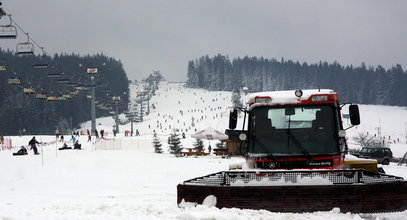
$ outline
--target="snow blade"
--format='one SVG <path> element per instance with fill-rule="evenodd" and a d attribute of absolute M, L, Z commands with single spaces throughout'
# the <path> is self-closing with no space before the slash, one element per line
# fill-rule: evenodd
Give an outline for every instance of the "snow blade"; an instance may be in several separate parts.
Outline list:
<path fill-rule="evenodd" d="M 293 212 L 298 213 L 302 212 L 329 211 L 336 207 L 340 208 L 340 212 L 364 213 L 387 212 L 402 211 L 407 209 L 407 182 L 403 178 L 362 170 L 311 170 L 309 171 L 294 171 L 234 172 L 230 171 L 217 173 L 185 181 L 177 187 L 178 192 L 177 199 L 178 205 L 182 201 L 201 204 L 208 195 L 214 195 L 217 199 L 216 207 L 221 208 L 265 209 L 274 212 Z"/>

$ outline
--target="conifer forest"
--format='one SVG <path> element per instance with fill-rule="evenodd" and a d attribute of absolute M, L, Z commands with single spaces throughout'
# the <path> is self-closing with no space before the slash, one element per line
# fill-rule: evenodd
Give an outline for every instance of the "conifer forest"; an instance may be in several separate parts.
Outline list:
<path fill-rule="evenodd" d="M 188 62 L 187 86 L 193 88 L 202 88 L 212 90 L 232 91 L 234 88 L 239 89 L 247 86 L 250 92 L 301 89 L 332 89 L 338 92 L 340 95 L 341 102 L 351 102 L 363 104 L 393 105 L 400 106 L 407 106 L 407 73 L 402 68 L 400 64 L 387 69 L 379 65 L 378 67 L 367 66 L 363 63 L 359 66 L 344 66 L 336 62 L 330 63 L 322 61 L 316 64 L 301 63 L 297 61 L 272 59 L 253 57 L 234 58 L 231 61 L 228 56 L 219 54 L 211 58 L 207 55 Z"/>
<path fill-rule="evenodd" d="M 5 135 L 32 134 L 53 134 L 57 128 L 64 131 L 75 129 L 81 122 L 90 120 L 91 114 L 90 96 L 92 86 L 91 75 L 94 77 L 94 82 L 97 107 L 96 112 L 97 117 L 108 116 L 112 109 L 112 96 L 120 96 L 122 108 L 127 109 L 129 88 L 127 76 L 120 61 L 113 59 L 102 54 L 82 56 L 74 54 L 56 54 L 52 56 L 43 55 L 33 56 L 17 56 L 10 51 L 0 50 L 0 134 Z M 93 74 L 88 74 L 90 70 Z"/>

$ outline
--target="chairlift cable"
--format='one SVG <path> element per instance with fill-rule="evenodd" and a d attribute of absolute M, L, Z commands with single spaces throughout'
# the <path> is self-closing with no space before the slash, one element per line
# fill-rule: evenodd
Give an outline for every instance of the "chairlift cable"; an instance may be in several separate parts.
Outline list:
<path fill-rule="evenodd" d="M 47 55 L 46 51 L 43 48 L 45 47 L 41 47 L 33 38 L 28 35 L 28 33 L 23 30 L 19 24 L 18 26 L 18 24 L 12 17 L 11 19 L 11 14 L 10 17 L 9 16 L 11 22 L 15 24 L 23 33 L 27 34 L 28 42 L 30 42 L 30 41 L 34 43 L 34 45 L 38 47 L 38 48 L 42 50 L 43 54 Z"/>

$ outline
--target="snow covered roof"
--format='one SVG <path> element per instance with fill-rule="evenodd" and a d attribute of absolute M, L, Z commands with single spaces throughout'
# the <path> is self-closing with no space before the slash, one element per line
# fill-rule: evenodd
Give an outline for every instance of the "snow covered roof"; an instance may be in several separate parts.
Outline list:
<path fill-rule="evenodd" d="M 334 91 L 330 89 L 311 89 L 309 90 L 302 90 L 303 94 L 299 99 L 295 94 L 295 90 L 277 91 L 272 91 L 255 93 L 251 94 L 248 100 L 248 104 L 252 107 L 262 105 L 271 105 L 292 104 L 298 104 L 303 103 L 311 99 L 312 97 L 313 96 L 326 95 L 330 94 L 335 96 L 335 102 L 337 98 L 337 93 Z M 257 98 L 262 97 L 269 97 L 272 99 L 265 103 L 256 103 L 256 96 Z"/>

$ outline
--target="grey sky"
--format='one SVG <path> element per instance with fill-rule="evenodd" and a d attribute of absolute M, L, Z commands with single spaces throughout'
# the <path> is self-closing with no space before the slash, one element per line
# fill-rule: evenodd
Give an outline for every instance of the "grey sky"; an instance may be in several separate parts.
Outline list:
<path fill-rule="evenodd" d="M 239 56 L 259 56 L 290 59 L 311 63 L 323 60 L 330 62 L 335 60 L 344 65 L 350 64 L 359 65 L 364 62 L 368 65 L 382 65 L 387 68 L 397 63 L 407 66 L 407 0 L 382 1 L 372 0 L 249 0 L 208 0 L 204 1 L 190 0 L 34 0 L 2 0 L 4 9 L 13 15 L 13 19 L 19 24 L 40 44 L 51 54 L 63 52 L 85 54 L 102 53 L 121 60 L 130 79 L 142 79 L 154 70 L 160 70 L 168 80 L 177 81 L 186 80 L 187 61 L 207 54 L 211 56 L 221 53 L 233 58 Z M 1 40 L 0 46 L 14 49 L 17 42 L 25 40 L 20 32 L 19 40 Z"/>

